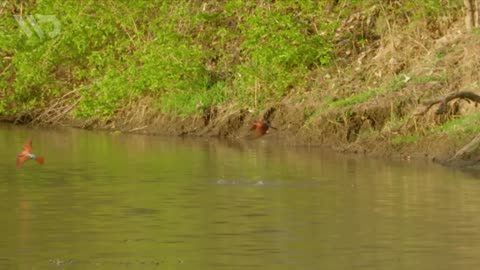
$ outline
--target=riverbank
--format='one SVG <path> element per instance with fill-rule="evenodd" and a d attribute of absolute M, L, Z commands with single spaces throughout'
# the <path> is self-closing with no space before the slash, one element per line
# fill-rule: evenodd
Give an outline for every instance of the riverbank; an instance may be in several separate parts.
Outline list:
<path fill-rule="evenodd" d="M 478 32 L 465 30 L 461 2 L 449 1 L 448 6 L 439 0 L 422 3 L 410 1 L 399 8 L 396 3 L 382 4 L 373 1 L 324 1 L 320 10 L 316 5 L 292 3 L 263 3 L 251 4 L 247 1 L 214 4 L 182 3 L 178 5 L 151 6 L 147 4 L 89 3 L 81 13 L 67 2 L 57 7 L 51 0 L 35 4 L 7 4 L 0 12 L 13 15 L 5 18 L 8 32 L 0 45 L 1 66 L 0 119 L 18 124 L 61 126 L 147 134 L 218 137 L 236 140 L 248 137 L 251 122 L 259 119 L 268 120 L 278 129 L 267 135 L 265 139 L 278 139 L 290 144 L 327 146 L 338 151 L 360 153 L 373 156 L 448 160 L 480 132 L 480 113 L 474 95 L 478 91 L 480 36 Z M 57 38 L 24 37 L 12 16 L 22 10 L 56 14 L 64 29 Z M 445 100 L 441 99 L 458 92 L 468 94 Z M 476 156 L 470 153 L 461 159 L 475 160 Z M 123 14 L 131 20 L 118 20 L 118 14 Z"/>

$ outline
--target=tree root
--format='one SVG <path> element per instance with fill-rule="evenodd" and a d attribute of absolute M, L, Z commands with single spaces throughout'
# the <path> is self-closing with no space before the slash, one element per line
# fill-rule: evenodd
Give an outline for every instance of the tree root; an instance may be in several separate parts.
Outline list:
<path fill-rule="evenodd" d="M 414 114 L 415 116 L 419 116 L 423 115 L 429 111 L 432 106 L 436 104 L 440 104 L 440 105 L 436 111 L 435 114 L 439 115 L 441 114 L 445 114 L 447 111 L 447 106 L 449 102 L 455 99 L 464 99 L 468 101 L 472 101 L 478 103 L 480 103 L 480 95 L 478 95 L 470 91 L 460 91 L 462 92 L 453 93 L 445 97 L 434 99 L 423 103 L 423 105 L 427 107 L 426 108 L 420 112 Z"/>
<path fill-rule="evenodd" d="M 471 141 L 459 150 L 456 153 L 451 159 L 450 157 L 450 161 L 457 160 L 469 160 L 479 158 L 474 156 L 476 152 L 478 155 L 478 151 L 480 147 L 480 134 L 479 134 Z"/>
<path fill-rule="evenodd" d="M 468 143 L 460 149 L 451 157 L 445 160 L 435 160 L 444 165 L 459 167 L 469 167 L 477 164 L 480 160 L 480 133 Z M 423 103 L 425 107 L 421 112 L 414 114 L 416 116 L 423 115 L 431 109 L 433 105 L 439 104 L 439 106 L 435 113 L 437 115 L 445 114 L 448 110 L 447 110 L 449 102 L 456 99 L 462 99 L 466 100 L 470 102 L 480 103 L 480 95 L 470 91 L 461 91 L 459 92 L 453 93 L 447 96 L 431 100 Z"/>
<path fill-rule="evenodd" d="M 434 158 L 433 161 L 441 164 L 447 166 L 461 168 L 479 169 L 480 153 L 480 134 L 476 136 L 468 143 L 459 150 L 451 157 L 447 159 L 440 159 Z"/>

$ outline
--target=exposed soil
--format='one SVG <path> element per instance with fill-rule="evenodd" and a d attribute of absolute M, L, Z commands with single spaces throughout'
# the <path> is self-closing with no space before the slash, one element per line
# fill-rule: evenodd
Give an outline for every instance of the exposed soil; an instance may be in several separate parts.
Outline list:
<path fill-rule="evenodd" d="M 126 107 L 121 111 L 113 121 L 87 120 L 81 120 L 70 118 L 63 118 L 57 125 L 88 129 L 103 130 L 131 133 L 157 135 L 216 137 L 237 140 L 252 139 L 250 131 L 251 124 L 258 119 L 269 120 L 276 129 L 268 133 L 263 139 L 275 139 L 291 145 L 309 145 L 328 146 L 338 151 L 394 158 L 434 158 L 438 160 L 445 160 L 454 155 L 463 144 L 446 136 L 437 136 L 422 141 L 414 145 L 400 146 L 391 145 L 390 138 L 401 130 L 386 130 L 386 123 L 395 115 L 406 115 L 410 112 L 403 106 L 389 102 L 385 99 L 379 99 L 374 102 L 361 104 L 343 109 L 335 109 L 312 120 L 305 117 L 306 113 L 311 111 L 310 107 L 291 106 L 281 103 L 272 105 L 260 114 L 255 114 L 245 108 L 210 108 L 204 111 L 204 115 L 192 117 L 176 117 L 161 114 L 147 106 L 147 100 L 132 103 L 132 108 Z M 408 131 L 413 124 L 407 123 L 399 129 Z M 367 136 L 373 132 L 381 134 L 381 136 Z M 428 121 L 419 121 L 418 126 L 425 125 Z M 17 121 L 26 121 L 21 118 Z"/>
<path fill-rule="evenodd" d="M 146 97 L 130 101 L 117 112 L 112 120 L 85 119 L 81 120 L 75 118 L 72 112 L 79 100 L 72 92 L 27 115 L 13 116 L 2 119 L 9 122 L 69 126 L 88 129 L 97 129 L 144 134 L 165 134 L 179 136 L 202 136 L 235 139 L 250 139 L 250 125 L 256 120 L 269 120 L 276 129 L 270 132 L 264 139 L 275 138 L 293 145 L 323 145 L 342 151 L 397 158 L 429 158 L 445 164 L 476 166 L 480 152 L 475 150 L 460 156 L 458 151 L 474 138 L 477 134 L 466 135 L 459 139 L 434 129 L 450 119 L 480 111 L 477 100 L 458 96 L 444 102 L 437 102 L 452 94 L 463 90 L 479 95 L 480 67 L 480 35 L 463 30 L 463 22 L 459 21 L 454 24 L 446 26 L 435 35 L 427 36 L 421 31 L 384 38 L 360 51 L 349 53 L 334 67 L 312 73 L 311 78 L 305 89 L 294 89 L 280 101 L 274 102 L 260 111 L 234 104 L 205 108 L 202 114 L 186 117 L 166 115 L 158 112 L 152 105 L 154 98 Z M 378 89 L 376 93 L 362 100 L 333 106 L 334 102 L 360 96 L 373 89 Z M 410 138 L 420 138 L 412 142 L 402 141 Z"/>
<path fill-rule="evenodd" d="M 267 109 L 258 114 L 254 114 L 247 108 L 238 108 L 234 106 L 227 108 L 207 108 L 202 115 L 190 117 L 169 116 L 159 113 L 148 106 L 148 100 L 137 101 L 119 111 L 114 120 L 104 121 L 92 119 L 86 120 L 81 120 L 70 117 L 64 117 L 52 125 L 68 126 L 85 129 L 104 130 L 130 133 L 158 135 L 216 137 L 237 140 L 252 139 L 250 128 L 253 122 L 259 119 L 269 120 L 276 129 L 268 133 L 263 139 L 275 139 L 291 145 L 310 145 L 327 146 L 338 151 L 394 158 L 426 158 L 443 162 L 450 159 L 465 143 L 453 139 L 446 135 L 440 135 L 432 136 L 412 145 L 392 145 L 391 138 L 396 135 L 403 133 L 408 134 L 417 129 L 425 129 L 439 120 L 442 116 L 435 117 L 433 109 L 419 119 L 413 118 L 403 125 L 394 130 L 385 125 L 393 118 L 415 113 L 415 107 L 411 105 L 404 106 L 404 101 L 398 101 L 400 97 L 395 97 L 396 102 L 392 102 L 390 98 L 380 98 L 374 101 L 360 104 L 346 108 L 332 110 L 314 118 L 306 118 L 307 114 L 311 112 L 312 108 L 299 105 L 290 106 L 284 103 L 273 104 Z M 32 121 L 29 117 L 24 116 L 13 121 L 22 124 L 46 124 Z M 466 102 L 453 105 L 463 109 L 456 109 L 457 112 L 468 110 L 462 106 L 471 106 Z M 453 162 L 452 164 L 474 166 L 475 162 Z"/>

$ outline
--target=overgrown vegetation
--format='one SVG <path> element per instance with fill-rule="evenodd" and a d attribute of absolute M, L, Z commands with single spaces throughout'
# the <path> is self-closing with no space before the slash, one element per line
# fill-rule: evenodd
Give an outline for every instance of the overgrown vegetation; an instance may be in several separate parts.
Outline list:
<path fill-rule="evenodd" d="M 316 1 L 249 1 L 243 0 L 208 2 L 196 1 L 84 1 L 80 4 L 73 1 L 33 1 L 5 2 L 0 6 L 0 92 L 0 115 L 29 114 L 68 92 L 77 94 L 68 96 L 75 105 L 74 116 L 82 118 L 110 118 L 126 103 L 145 96 L 153 97 L 155 107 L 160 112 L 176 115 L 192 115 L 214 105 L 235 104 L 259 111 L 269 102 L 282 99 L 295 89 L 301 91 L 305 89 L 312 72 L 328 68 L 339 60 L 340 50 L 357 47 L 361 50 L 384 34 L 392 31 L 392 27 L 408 27 L 420 22 L 433 28 L 451 12 L 460 8 L 461 1 L 434 0 L 424 1 L 339 1 L 335 6 L 330 0 Z M 53 28 L 53 24 L 38 22 L 45 35 L 41 38 L 29 24 L 33 34 L 29 37 L 21 30 L 13 15 L 21 16 L 28 23 L 26 15 L 52 14 L 61 24 L 61 33 L 53 38 L 47 35 Z M 378 24 L 377 29 L 361 30 L 354 29 L 340 34 L 338 29 L 346 19 L 361 10 L 379 11 L 386 24 Z M 333 102 L 331 106 L 345 106 L 364 101 L 381 93 L 403 87 L 401 79 L 394 85 L 368 89 L 353 96 Z M 339 39 L 350 39 L 346 48 L 338 45 Z"/>
<path fill-rule="evenodd" d="M 3 87 L 6 97 L 2 103 L 2 112 L 14 113 L 28 111 L 51 97 L 76 88 L 83 97 L 76 111 L 76 115 L 82 117 L 109 117 L 127 100 L 144 95 L 154 96 L 157 101 L 156 105 L 160 111 L 176 114 L 190 114 L 212 104 L 237 101 L 248 106 L 262 106 L 268 99 L 281 97 L 294 86 L 300 84 L 303 77 L 312 68 L 330 64 L 333 46 L 330 37 L 333 33 L 333 24 L 325 24 L 320 15 L 321 10 L 314 0 L 298 3 L 290 0 L 280 4 L 267 3 L 261 4 L 238 0 L 225 3 L 208 4 L 194 1 L 166 2 L 108 2 L 86 1 L 78 13 L 79 4 L 74 2 L 42 1 L 37 3 L 23 4 L 8 3 L 2 12 L 10 15 L 2 18 L 2 24 L 8 32 L 2 32 L 0 49 L 5 60 L 2 66 Z M 53 38 L 33 36 L 27 38 L 20 30 L 13 16 L 20 11 L 22 16 L 33 14 L 54 14 L 61 23 L 61 34 Z M 326 31 L 325 35 L 312 34 L 313 28 L 317 31 Z M 44 31 L 48 32 L 47 24 L 39 24 Z"/>

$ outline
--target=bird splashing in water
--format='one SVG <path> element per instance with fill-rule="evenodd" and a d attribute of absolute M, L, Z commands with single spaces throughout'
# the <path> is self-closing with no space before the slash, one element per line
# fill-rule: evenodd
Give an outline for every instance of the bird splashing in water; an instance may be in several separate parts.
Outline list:
<path fill-rule="evenodd" d="M 32 139 L 30 138 L 25 142 L 23 146 L 23 150 L 17 157 L 16 163 L 16 167 L 18 168 L 22 167 L 25 162 L 31 159 L 31 160 L 35 160 L 40 165 L 44 163 L 44 159 L 42 156 L 38 156 L 32 153 Z"/>
<path fill-rule="evenodd" d="M 250 129 L 250 130 L 254 132 L 254 137 L 257 138 L 262 136 L 266 134 L 270 128 L 273 129 L 277 129 L 271 125 L 270 122 L 266 121 L 257 121 L 253 123 Z"/>

